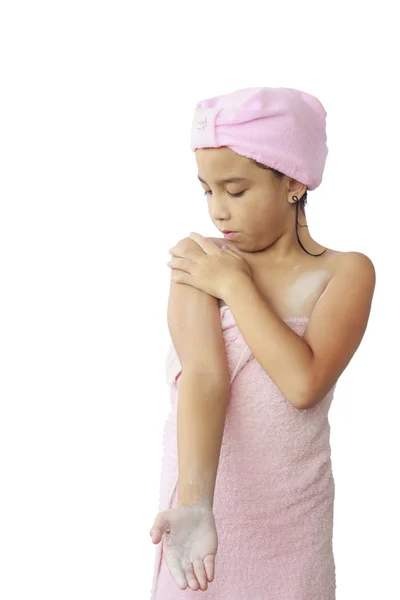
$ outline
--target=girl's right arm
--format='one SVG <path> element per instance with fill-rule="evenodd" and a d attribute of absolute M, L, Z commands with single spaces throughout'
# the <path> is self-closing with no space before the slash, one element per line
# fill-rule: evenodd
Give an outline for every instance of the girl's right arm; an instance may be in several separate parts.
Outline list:
<path fill-rule="evenodd" d="M 178 420 L 177 424 L 178 440 L 178 505 L 189 504 L 206 504 L 212 508 L 215 485 L 230 388 L 228 367 L 220 321 L 218 300 L 202 291 L 187 285 L 182 285 L 171 280 L 171 284 L 168 305 L 168 328 L 182 368 L 178 397 Z M 187 238 L 179 242 L 178 248 L 183 244 L 182 250 L 192 249 L 199 250 L 199 246 L 192 240 Z M 176 269 L 171 269 L 171 276 L 175 273 Z"/>

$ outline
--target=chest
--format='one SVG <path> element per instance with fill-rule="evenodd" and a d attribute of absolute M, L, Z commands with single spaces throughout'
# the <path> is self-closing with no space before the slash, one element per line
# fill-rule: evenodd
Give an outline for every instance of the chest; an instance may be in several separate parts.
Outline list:
<path fill-rule="evenodd" d="M 316 304 L 326 288 L 333 275 L 333 268 L 326 264 L 315 265 L 295 264 L 284 267 L 278 267 L 270 265 L 260 266 L 251 265 L 252 279 L 261 296 L 279 317 L 284 318 L 310 316 Z M 225 304 L 221 300 L 221 305 Z"/>

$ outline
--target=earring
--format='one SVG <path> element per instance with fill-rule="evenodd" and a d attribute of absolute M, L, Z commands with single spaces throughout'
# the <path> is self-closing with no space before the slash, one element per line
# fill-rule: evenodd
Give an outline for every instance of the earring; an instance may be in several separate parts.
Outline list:
<path fill-rule="evenodd" d="M 298 197 L 297 196 L 293 196 L 292 198 L 293 202 L 297 202 L 298 201 Z"/>

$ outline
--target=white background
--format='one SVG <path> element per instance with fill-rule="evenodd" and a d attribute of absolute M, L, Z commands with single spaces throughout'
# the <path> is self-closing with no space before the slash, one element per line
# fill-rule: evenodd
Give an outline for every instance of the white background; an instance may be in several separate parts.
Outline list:
<path fill-rule="evenodd" d="M 157 510 L 163 424 L 169 408 L 169 389 L 165 381 L 165 359 L 170 341 L 166 318 L 169 287 L 168 249 L 193 230 L 205 236 L 219 236 L 209 217 L 189 140 L 194 105 L 201 99 L 250 86 L 294 87 L 316 95 L 326 108 L 329 153 L 322 185 L 308 195 L 307 216 L 313 239 L 334 249 L 362 251 L 373 260 L 378 277 L 370 321 L 362 345 L 339 381 L 330 414 L 332 459 L 336 488 L 334 531 L 334 550 L 337 572 L 337 600 L 400 598 L 398 571 L 399 507 L 398 457 L 399 377 L 399 136 L 398 27 L 396 2 L 329 2 L 163 2 L 143 3 L 111 1 L 2 2 L 0 16 L 0 170 L 0 346 L 0 553 L 0 596 L 2 600 L 116 600 L 149 600 L 155 551 L 148 534 Z"/>

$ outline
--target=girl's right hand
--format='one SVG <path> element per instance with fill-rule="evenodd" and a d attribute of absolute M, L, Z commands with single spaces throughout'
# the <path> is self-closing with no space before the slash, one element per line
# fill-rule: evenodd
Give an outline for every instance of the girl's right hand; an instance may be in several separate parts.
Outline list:
<path fill-rule="evenodd" d="M 159 513 L 155 520 L 150 533 L 153 543 L 157 544 L 163 539 L 163 550 L 166 562 L 171 575 L 180 589 L 184 589 L 188 586 L 193 590 L 207 590 L 208 583 L 214 579 L 215 557 L 218 547 L 218 541 L 213 511 L 207 506 L 197 504 L 195 505 L 182 505 Z"/>

